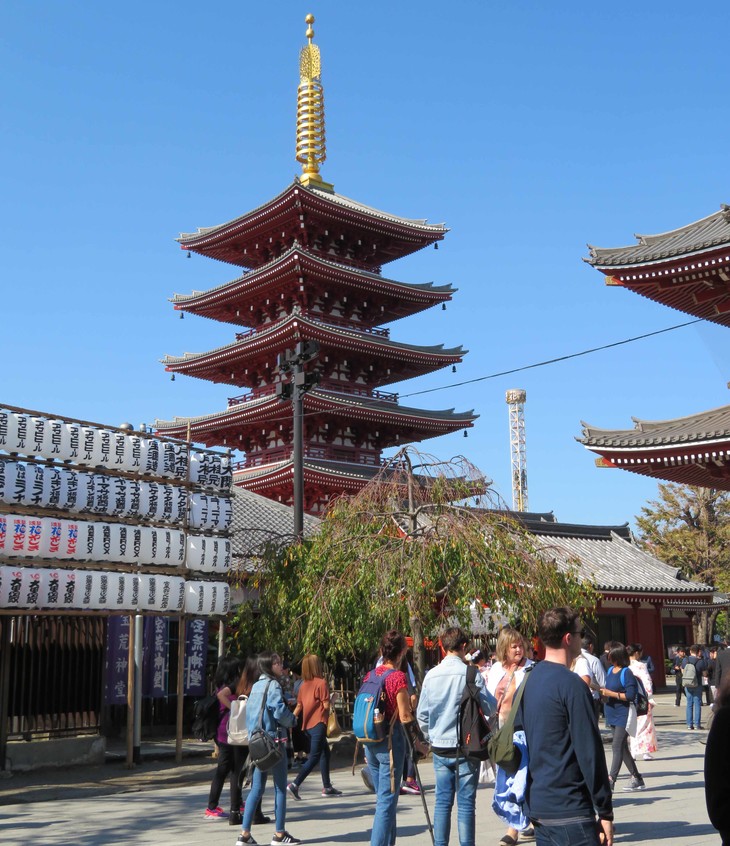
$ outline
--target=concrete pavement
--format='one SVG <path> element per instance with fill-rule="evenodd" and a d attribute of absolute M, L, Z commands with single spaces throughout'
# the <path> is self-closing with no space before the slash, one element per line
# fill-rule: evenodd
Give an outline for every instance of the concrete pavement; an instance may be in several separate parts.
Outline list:
<path fill-rule="evenodd" d="M 131 772 L 116 764 L 76 773 L 47 771 L 42 778 L 32 774 L 0 780 L 0 844 L 18 846 L 32 843 L 44 846 L 98 846 L 109 844 L 155 844 L 159 846 L 234 846 L 238 830 L 223 821 L 207 821 L 203 816 L 213 761 L 186 762 L 181 768 L 160 761 L 145 763 Z M 706 819 L 702 774 L 705 733 L 684 730 L 683 708 L 674 708 L 672 693 L 659 696 L 656 712 L 660 749 L 653 761 L 638 763 L 648 786 L 645 792 L 624 793 L 620 790 L 627 781 L 624 773 L 620 776 L 615 795 L 617 843 L 635 846 L 666 841 L 682 846 L 686 844 L 720 844 L 720 838 Z M 301 788 L 302 802 L 288 801 L 286 828 L 309 844 L 344 843 L 368 843 L 375 797 L 365 791 L 357 771 L 354 778 L 339 756 L 332 781 L 345 795 L 335 799 L 322 798 L 319 776 L 313 772 Z M 420 797 L 401 796 L 398 813 L 398 846 L 427 846 L 430 842 Z M 505 829 L 491 810 L 492 789 L 482 786 L 477 798 L 477 845 L 496 846 Z M 420 765 L 430 811 L 433 807 L 433 770 L 429 761 Z M 269 843 L 274 830 L 272 824 L 253 828 L 259 844 Z M 264 813 L 271 813 L 274 804 L 270 785 L 264 800 Z M 457 844 L 455 820 L 450 841 Z M 227 807 L 228 796 L 226 787 L 221 805 Z"/>

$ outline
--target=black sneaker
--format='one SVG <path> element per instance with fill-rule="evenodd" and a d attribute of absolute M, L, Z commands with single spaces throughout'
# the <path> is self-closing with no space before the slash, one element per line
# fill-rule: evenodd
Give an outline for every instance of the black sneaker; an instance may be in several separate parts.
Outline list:
<path fill-rule="evenodd" d="M 300 801 L 301 799 L 298 786 L 293 782 L 292 782 L 287 785 L 287 791 L 293 796 L 295 800 Z"/>
<path fill-rule="evenodd" d="M 247 837 L 244 837 L 242 833 L 237 837 L 236 846 L 258 846 L 257 842 L 250 833 Z"/>
<path fill-rule="evenodd" d="M 277 844 L 299 844 L 303 841 L 294 837 L 285 830 L 280 838 L 275 834 L 272 839 L 271 846 L 277 846 Z"/>
<path fill-rule="evenodd" d="M 230 811 L 228 818 L 229 825 L 234 826 L 240 826 L 242 823 L 242 815 L 240 811 Z"/>
<path fill-rule="evenodd" d="M 321 795 L 325 797 L 330 796 L 339 796 L 343 795 L 342 791 L 338 790 L 332 786 L 323 789 Z"/>
<path fill-rule="evenodd" d="M 642 778 L 632 778 L 629 785 L 623 788 L 623 792 L 632 792 L 641 790 L 645 789 L 645 784 Z"/>

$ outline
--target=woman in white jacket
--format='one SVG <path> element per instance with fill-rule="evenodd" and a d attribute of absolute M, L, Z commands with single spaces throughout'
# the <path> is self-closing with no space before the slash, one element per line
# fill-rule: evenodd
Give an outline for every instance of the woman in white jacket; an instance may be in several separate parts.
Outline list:
<path fill-rule="evenodd" d="M 510 712 L 516 691 L 525 678 L 525 669 L 535 663 L 526 656 L 527 643 L 523 635 L 514 628 L 507 626 L 501 630 L 498 637 L 496 650 L 497 660 L 490 669 L 487 679 L 487 689 L 498 701 L 497 711 L 500 728 L 504 723 Z M 513 846 L 517 843 L 520 832 L 527 837 L 535 836 L 526 818 L 524 827 L 520 829 L 510 826 L 500 842 L 501 846 Z"/>

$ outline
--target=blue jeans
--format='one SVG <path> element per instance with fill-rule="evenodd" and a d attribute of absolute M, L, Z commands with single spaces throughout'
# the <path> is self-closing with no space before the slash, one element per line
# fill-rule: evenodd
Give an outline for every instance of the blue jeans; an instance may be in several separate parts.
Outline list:
<path fill-rule="evenodd" d="M 693 726 L 699 727 L 701 725 L 702 689 L 700 685 L 695 687 L 685 687 L 686 700 L 686 722 L 688 727 Z"/>
<path fill-rule="evenodd" d="M 309 756 L 293 782 L 298 788 L 304 780 L 319 762 L 323 788 L 331 788 L 330 773 L 330 750 L 326 735 L 326 723 L 320 723 L 312 729 L 307 729 L 306 733 L 310 739 L 310 747 Z"/>
<path fill-rule="evenodd" d="M 536 841 L 536 846 L 599 846 L 599 840 L 597 824 L 593 819 L 561 825 L 543 825 L 534 821 Z"/>
<path fill-rule="evenodd" d="M 455 758 L 444 757 L 434 754 L 433 761 L 435 781 L 434 837 L 436 846 L 448 846 L 451 824 L 451 813 L 455 796 L 457 800 L 457 821 L 460 846 L 475 846 L 475 804 L 480 763 L 460 758 L 457 778 Z"/>
<path fill-rule="evenodd" d="M 396 839 L 396 811 L 402 778 L 405 753 L 405 736 L 400 722 L 394 722 L 392 733 L 392 745 L 394 776 L 394 792 L 391 791 L 390 755 L 387 738 L 379 743 L 365 745 L 365 754 L 376 795 L 376 806 L 370 842 L 372 846 L 394 846 Z"/>
<path fill-rule="evenodd" d="M 273 776 L 275 794 L 275 822 L 276 832 L 283 832 L 285 828 L 287 773 L 287 757 L 285 753 L 279 762 L 268 772 L 263 772 L 254 766 L 251 789 L 245 803 L 245 808 L 242 820 L 242 831 L 250 832 L 252 821 L 257 808 L 263 795 L 269 773 Z"/>

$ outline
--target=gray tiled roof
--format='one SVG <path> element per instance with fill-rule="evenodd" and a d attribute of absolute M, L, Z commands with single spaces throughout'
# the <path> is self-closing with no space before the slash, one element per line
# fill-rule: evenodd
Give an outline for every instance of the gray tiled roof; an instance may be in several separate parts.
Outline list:
<path fill-rule="evenodd" d="M 535 538 L 541 553 L 555 559 L 559 567 L 564 569 L 575 563 L 579 577 L 590 582 L 597 590 L 636 593 L 665 593 L 686 595 L 706 595 L 714 593 L 714 587 L 698 582 L 691 582 L 680 578 L 680 569 L 664 563 L 642 550 L 629 539 L 621 536 L 610 527 L 582 527 L 572 524 L 555 524 L 536 534 Z M 618 527 L 625 536 L 629 534 L 626 527 Z M 600 529 L 607 530 L 602 538 Z"/>
<path fill-rule="evenodd" d="M 257 559 L 266 543 L 289 543 L 294 540 L 293 511 L 291 507 L 233 485 L 232 492 L 233 504 L 232 533 L 233 570 L 252 572 L 258 568 Z M 317 517 L 304 514 L 304 535 L 310 535 L 318 529 L 320 521 Z"/>
<path fill-rule="evenodd" d="M 623 430 L 613 430 L 596 428 L 582 422 L 583 437 L 576 439 L 587 447 L 638 448 L 653 446 L 681 446 L 685 444 L 709 443 L 715 441 L 726 441 L 730 435 L 730 404 L 707 411 L 675 419 L 660 421 L 646 421 L 633 418 L 635 425 L 633 429 Z"/>
<path fill-rule="evenodd" d="M 588 244 L 591 255 L 585 261 L 596 267 L 612 267 L 633 266 L 670 258 L 690 255 L 709 249 L 730 245 L 730 207 L 723 205 L 720 211 L 677 229 L 653 235 L 635 235 L 638 241 L 636 245 L 613 248 L 599 248 Z"/>

